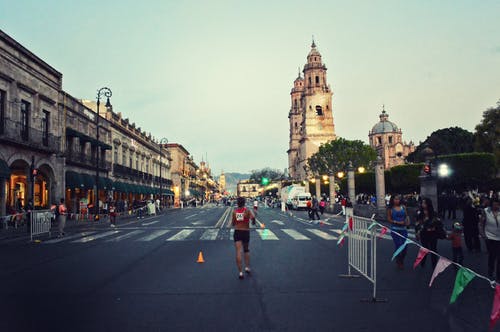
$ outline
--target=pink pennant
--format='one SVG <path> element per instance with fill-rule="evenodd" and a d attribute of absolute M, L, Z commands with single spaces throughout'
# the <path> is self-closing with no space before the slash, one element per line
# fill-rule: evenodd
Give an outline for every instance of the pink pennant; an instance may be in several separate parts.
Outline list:
<path fill-rule="evenodd" d="M 413 266 L 414 269 L 419 265 L 422 260 L 427 254 L 430 251 L 422 246 L 419 251 Z"/>
<path fill-rule="evenodd" d="M 440 257 L 433 272 L 429 285 L 430 288 L 435 278 L 435 277 L 445 270 L 451 263 L 452 262 L 447 259 L 442 257 Z"/>
<path fill-rule="evenodd" d="M 493 302 L 492 311 L 490 317 L 490 331 L 495 326 L 497 322 L 500 318 L 500 285 L 498 284 L 497 283 L 495 290 L 495 294 Z"/>
<path fill-rule="evenodd" d="M 349 218 L 348 224 L 349 222 L 349 228 L 352 232 L 353 228 L 353 218 L 351 215 Z"/>
<path fill-rule="evenodd" d="M 387 233 L 388 229 L 388 228 L 384 226 L 381 230 L 379 236 L 380 239 L 382 237 Z"/>

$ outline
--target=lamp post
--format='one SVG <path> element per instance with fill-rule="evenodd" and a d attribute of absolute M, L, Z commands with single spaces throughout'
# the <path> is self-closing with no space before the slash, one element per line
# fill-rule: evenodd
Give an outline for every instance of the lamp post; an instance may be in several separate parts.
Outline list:
<path fill-rule="evenodd" d="M 96 126 L 96 139 L 97 143 L 96 148 L 96 182 L 95 199 L 94 203 L 96 207 L 95 209 L 96 213 L 94 220 L 97 221 L 99 220 L 99 183 L 100 151 L 99 146 L 100 142 L 99 131 L 99 120 L 100 116 L 99 112 L 100 102 L 101 97 L 107 97 L 106 105 L 105 103 L 106 108 L 110 108 L 111 104 L 109 99 L 112 95 L 112 91 L 106 87 L 102 87 L 97 92 L 97 103 Z"/>
<path fill-rule="evenodd" d="M 168 139 L 166 138 L 162 138 L 160 141 L 160 179 L 160 209 L 161 207 L 161 203 L 163 199 L 162 192 L 162 150 L 163 144 L 168 144 Z"/>

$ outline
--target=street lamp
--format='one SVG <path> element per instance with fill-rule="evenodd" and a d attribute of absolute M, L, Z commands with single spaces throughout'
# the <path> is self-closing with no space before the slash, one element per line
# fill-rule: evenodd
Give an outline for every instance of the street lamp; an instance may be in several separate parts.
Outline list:
<path fill-rule="evenodd" d="M 94 204 L 96 205 L 96 210 L 95 221 L 99 221 L 99 161 L 100 153 L 99 146 L 100 143 L 99 138 L 99 120 L 100 116 L 99 112 L 100 102 L 101 97 L 106 97 L 107 100 L 105 105 L 107 109 L 111 108 L 110 97 L 112 96 L 112 92 L 108 87 L 103 87 L 97 91 L 97 103 L 96 126 L 96 145 L 97 143 L 96 150 L 96 183 L 95 200 Z"/>
<path fill-rule="evenodd" d="M 337 177 L 340 179 L 342 179 L 345 175 L 346 174 L 342 171 L 341 171 L 337 173 Z"/>
<path fill-rule="evenodd" d="M 439 177 L 446 177 L 450 175 L 451 171 L 448 165 L 443 163 L 438 166 L 437 172 Z"/>
<path fill-rule="evenodd" d="M 163 199 L 162 192 L 162 150 L 163 144 L 168 144 L 168 139 L 166 138 L 162 138 L 159 143 L 160 145 L 160 175 L 160 206 Z"/>

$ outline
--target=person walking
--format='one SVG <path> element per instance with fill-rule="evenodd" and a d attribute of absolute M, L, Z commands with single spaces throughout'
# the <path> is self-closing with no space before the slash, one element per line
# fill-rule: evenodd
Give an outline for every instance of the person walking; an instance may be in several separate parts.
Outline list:
<path fill-rule="evenodd" d="M 453 262 L 457 263 L 461 265 L 463 264 L 464 254 L 463 256 L 462 241 L 462 232 L 463 228 L 461 224 L 459 222 L 455 222 L 453 225 L 453 229 L 452 231 L 447 237 L 448 240 L 451 240 L 452 248 L 452 252 Z"/>
<path fill-rule="evenodd" d="M 64 198 L 60 198 L 60 203 L 57 208 L 58 210 L 58 223 L 59 237 L 61 237 L 65 235 L 64 229 L 65 227 L 67 215 L 67 209 L 64 202 Z"/>
<path fill-rule="evenodd" d="M 250 239 L 250 220 L 254 226 L 255 224 L 255 217 L 252 212 L 245 207 L 246 200 L 242 197 L 238 197 L 237 202 L 237 209 L 234 210 L 232 214 L 232 225 L 235 229 L 233 238 L 234 240 L 236 252 L 236 263 L 239 274 L 238 276 L 240 280 L 244 278 L 242 267 L 242 259 L 241 255 L 242 249 L 244 254 L 245 270 L 247 274 L 251 274 L 250 263 L 249 243 Z"/>
<path fill-rule="evenodd" d="M 319 203 L 318 200 L 315 195 L 314 195 L 312 199 L 311 206 L 311 214 L 312 220 L 316 220 L 316 216 L 318 221 L 319 219 L 320 221 L 320 217 L 318 211 L 319 207 Z"/>
<path fill-rule="evenodd" d="M 326 199 L 324 196 L 319 203 L 319 206 L 320 214 L 323 215 L 325 210 L 326 204 Z"/>
<path fill-rule="evenodd" d="M 481 251 L 481 247 L 479 237 L 479 213 L 478 209 L 474 206 L 472 198 L 468 197 L 466 200 L 463 210 L 463 231 L 466 248 L 468 249 L 468 252 L 475 252 L 479 253 Z"/>
<path fill-rule="evenodd" d="M 444 239 L 446 236 L 441 220 L 437 216 L 435 211 L 433 207 L 432 201 L 428 198 L 423 198 L 421 206 L 421 212 L 419 215 L 418 225 L 416 228 L 418 229 L 417 234 L 420 240 L 422 245 L 426 248 L 437 253 L 437 239 Z M 432 267 L 434 268 L 437 263 L 438 258 L 435 254 L 431 254 Z M 425 264 L 427 255 L 422 259 L 421 266 L 425 268 Z"/>
<path fill-rule="evenodd" d="M 110 223 L 110 227 L 115 228 L 116 226 L 116 218 L 117 214 L 115 204 L 111 202 L 109 205 L 109 211 Z"/>
<path fill-rule="evenodd" d="M 401 197 L 398 195 L 394 195 L 390 197 L 389 207 L 387 210 L 387 219 L 391 225 L 391 235 L 395 246 L 395 250 L 398 250 L 405 242 L 408 236 L 408 233 L 406 228 L 409 224 L 409 220 L 407 212 L 405 207 L 401 203 Z M 404 270 L 404 259 L 406 255 L 407 249 L 406 246 L 396 257 L 396 262 L 397 266 L 400 270 Z"/>
<path fill-rule="evenodd" d="M 496 270 L 496 281 L 500 283 L 500 211 L 500 203 L 498 198 L 495 197 L 491 199 L 489 207 L 485 208 L 481 222 L 481 234 L 483 238 L 485 238 L 486 245 L 488 252 L 488 276 L 493 280 Z"/>

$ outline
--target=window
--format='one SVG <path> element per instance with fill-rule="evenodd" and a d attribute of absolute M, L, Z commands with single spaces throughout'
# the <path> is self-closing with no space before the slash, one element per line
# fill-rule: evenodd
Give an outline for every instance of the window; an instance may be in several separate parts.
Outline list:
<path fill-rule="evenodd" d="M 43 110 L 42 113 L 43 113 L 42 118 L 42 143 L 44 146 L 48 146 L 49 131 L 50 117 L 50 112 Z"/>
<path fill-rule="evenodd" d="M 114 149 L 114 161 L 113 159 L 114 163 L 116 163 L 117 165 L 118 161 L 118 157 L 119 159 L 118 153 L 118 149 L 116 146 Z"/>
<path fill-rule="evenodd" d="M 297 99 L 295 99 L 294 102 L 294 107 L 297 108 Z"/>
<path fill-rule="evenodd" d="M 26 141 L 29 137 L 29 121 L 30 103 L 26 101 L 22 100 L 21 105 L 21 130 L 20 135 L 21 133 L 21 138 Z"/>
<path fill-rule="evenodd" d="M 389 144 L 392 144 L 393 142 L 393 137 L 391 136 L 388 137 Z"/>
<path fill-rule="evenodd" d="M 4 132 L 5 124 L 5 118 L 6 92 L 2 90 L 0 90 L 0 134 L 3 134 Z"/>
<path fill-rule="evenodd" d="M 315 79 L 315 83 L 318 84 L 320 83 L 319 80 L 320 82 L 319 77 L 320 76 L 316 76 Z"/>
<path fill-rule="evenodd" d="M 309 85 L 311 85 L 311 77 L 308 78 Z"/>
<path fill-rule="evenodd" d="M 126 147 L 122 147 L 122 165 L 125 166 L 126 166 L 127 162 L 127 149 Z"/>
<path fill-rule="evenodd" d="M 139 155 L 140 154 L 136 153 L 136 169 L 139 170 L 140 170 L 139 167 Z"/>
<path fill-rule="evenodd" d="M 378 145 L 381 145 L 382 142 L 381 137 L 377 137 L 377 141 Z"/>
<path fill-rule="evenodd" d="M 320 105 L 316 105 L 316 112 L 318 116 L 322 116 L 323 115 L 323 111 L 321 106 Z"/>
<path fill-rule="evenodd" d="M 132 168 L 133 164 L 133 153 L 131 150 L 129 157 L 129 168 Z"/>

